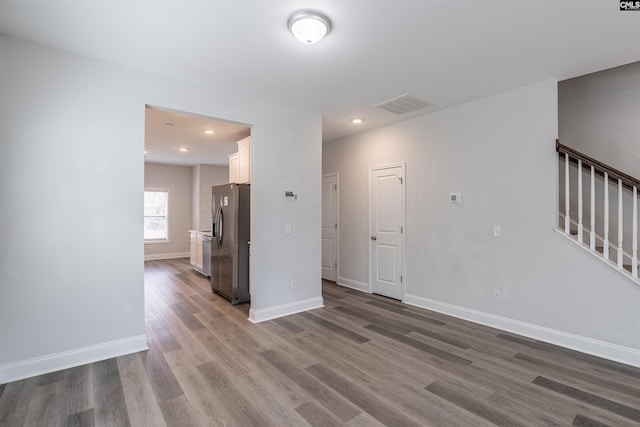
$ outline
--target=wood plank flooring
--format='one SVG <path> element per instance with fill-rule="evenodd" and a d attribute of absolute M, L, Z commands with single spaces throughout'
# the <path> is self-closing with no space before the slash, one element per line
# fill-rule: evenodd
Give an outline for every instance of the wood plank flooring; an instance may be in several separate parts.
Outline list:
<path fill-rule="evenodd" d="M 410 306 L 378 296 L 361 293 L 326 282 L 322 285 L 325 308 L 253 325 L 247 321 L 249 305 L 234 306 L 211 292 L 208 280 L 192 270 L 186 259 L 147 262 L 145 268 L 146 326 L 150 350 L 6 384 L 0 386 L 0 426 L 428 426 L 640 426 L 640 369 L 627 366 Z"/>

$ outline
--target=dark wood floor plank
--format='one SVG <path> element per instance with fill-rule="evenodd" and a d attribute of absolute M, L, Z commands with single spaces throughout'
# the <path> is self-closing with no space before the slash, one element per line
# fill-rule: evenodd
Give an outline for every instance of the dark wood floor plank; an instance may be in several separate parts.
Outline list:
<path fill-rule="evenodd" d="M 130 426 L 126 403 L 121 383 L 116 359 L 109 359 L 104 361 L 93 363 L 95 413 L 96 425 L 107 425 Z"/>
<path fill-rule="evenodd" d="M 167 362 L 162 352 L 158 349 L 151 346 L 148 351 L 138 353 L 157 400 L 160 401 L 165 401 L 184 394 L 184 393 L 173 372 Z"/>
<path fill-rule="evenodd" d="M 0 426 L 19 426 L 23 425 L 29 407 L 29 403 L 32 397 L 37 384 L 39 380 L 38 376 L 6 384 L 5 388 L 0 399 Z"/>
<path fill-rule="evenodd" d="M 63 382 L 62 393 L 69 396 L 68 403 L 68 414 L 83 413 L 94 407 L 93 382 L 93 372 L 90 365 L 83 365 L 65 370 L 65 376 Z"/>
<path fill-rule="evenodd" d="M 337 418 L 314 401 L 310 401 L 300 406 L 295 409 L 306 421 L 309 424 L 314 427 L 340 427 L 344 425 L 342 421 Z"/>
<path fill-rule="evenodd" d="M 231 425 L 233 418 L 226 407 L 222 406 L 215 398 L 218 392 L 202 375 L 197 369 L 191 357 L 185 349 L 183 349 L 166 354 L 167 362 L 180 384 L 188 401 L 191 405 L 194 418 L 203 420 L 203 424 L 208 425 Z"/>
<path fill-rule="evenodd" d="M 419 426 L 420 424 L 399 411 L 395 411 L 391 408 L 385 402 L 345 379 L 331 370 L 320 364 L 316 364 L 305 369 L 317 378 L 367 413 L 384 424 L 392 426 Z"/>
<path fill-rule="evenodd" d="M 46 384 L 36 387 L 29 403 L 29 407 L 25 418 L 24 425 L 31 426 L 35 426 L 45 422 L 50 426 L 60 426 L 65 424 L 68 416 L 67 410 L 68 406 L 67 403 L 68 395 L 61 393 L 61 381 L 56 381 L 52 382 L 42 381 Z"/>
<path fill-rule="evenodd" d="M 451 387 L 438 382 L 434 382 L 426 387 L 426 390 L 460 407 L 485 419 L 498 426 L 505 427 L 524 427 L 525 425 L 519 423 L 514 419 L 502 413 L 497 409 L 478 400 L 470 398 L 455 390 Z"/>
<path fill-rule="evenodd" d="M 335 333 L 359 344 L 369 341 L 369 339 L 359 334 L 330 321 L 324 319 L 320 317 L 308 312 L 300 313 L 296 317 L 302 317 L 315 323 Z"/>
<path fill-rule="evenodd" d="M 150 319 L 146 321 L 146 323 L 150 329 L 153 334 L 156 341 L 161 347 L 163 352 L 168 352 L 178 350 L 182 348 L 179 343 L 175 338 L 169 331 L 166 326 L 161 320 L 157 319 Z"/>
<path fill-rule="evenodd" d="M 170 427 L 175 426 L 180 426 L 199 427 L 209 423 L 209 418 L 204 418 L 202 419 L 197 417 L 191 404 L 187 397 L 183 394 L 164 401 L 159 401 L 159 406 L 163 414 L 166 425 Z"/>
<path fill-rule="evenodd" d="M 81 412 L 71 414 L 68 416 L 66 426 L 69 427 L 93 427 L 95 424 L 95 420 L 94 409 L 92 408 Z"/>
<path fill-rule="evenodd" d="M 391 304 L 380 301 L 370 301 L 366 304 L 385 310 L 393 312 L 402 316 L 406 317 L 423 322 L 430 325 L 441 326 L 446 323 L 442 321 L 422 314 L 415 313 L 410 310 L 408 310 L 406 305 L 399 306 L 396 304 Z"/>
<path fill-rule="evenodd" d="M 277 353 L 273 350 L 269 350 L 260 354 L 269 362 L 299 386 L 308 392 L 322 405 L 342 421 L 345 422 L 359 414 L 359 410 L 347 402 L 331 389 L 308 373 L 292 364 L 282 355 Z"/>
<path fill-rule="evenodd" d="M 618 363 L 605 359 L 566 348 L 560 347 L 552 344 L 525 338 L 506 333 L 499 333 L 498 337 L 509 341 L 540 350 L 553 354 L 561 355 L 581 361 L 591 365 L 615 372 L 621 373 L 626 376 L 631 378 L 640 379 L 640 368 L 635 367 Z"/>
<path fill-rule="evenodd" d="M 180 319 L 185 326 L 190 330 L 202 329 L 204 327 L 190 311 L 187 307 L 185 310 L 183 303 L 171 304 L 171 308 L 174 312 Z"/>
<path fill-rule="evenodd" d="M 296 333 L 304 331 L 304 328 L 299 325 L 300 324 L 295 322 L 295 316 L 287 316 L 289 317 L 279 318 L 274 320 L 275 323 L 286 330 L 292 333 Z"/>
<path fill-rule="evenodd" d="M 573 421 L 572 426 L 581 427 L 612 427 L 607 424 L 605 424 L 593 419 L 580 414 L 577 414 Z"/>
<path fill-rule="evenodd" d="M 117 360 L 121 383 L 125 399 L 127 403 L 127 410 L 131 424 L 135 426 L 150 426 L 161 427 L 166 426 L 164 418 L 149 380 L 147 376 L 142 362 L 137 354 L 130 354 L 118 358 Z"/>
<path fill-rule="evenodd" d="M 305 424 L 304 418 L 294 409 L 313 399 L 311 395 L 285 376 L 266 360 L 261 360 L 251 373 L 233 378 L 238 387 L 244 390 L 250 390 L 250 395 L 248 395 L 256 409 L 269 418 L 277 421 L 278 427 L 297 427 Z"/>
<path fill-rule="evenodd" d="M 532 383 L 572 398 L 606 410 L 640 423 L 640 410 L 619 403 L 584 391 L 541 376 L 538 376 Z"/>
<path fill-rule="evenodd" d="M 428 353 L 454 363 L 465 365 L 471 364 L 472 361 L 461 357 L 449 352 L 444 351 L 419 341 L 397 333 L 374 324 L 366 326 L 367 329 L 375 332 L 392 339 L 398 342 Z"/>
<path fill-rule="evenodd" d="M 569 385 L 576 384 L 588 392 L 599 392 L 603 393 L 602 397 L 607 397 L 640 409 L 640 388 L 611 380 L 607 377 L 597 376 L 581 370 L 571 368 L 565 365 L 560 365 L 523 353 L 518 353 L 512 359 L 514 363 L 519 364 L 550 373 L 554 374 L 556 379 L 560 381 L 570 381 Z"/>
<path fill-rule="evenodd" d="M 216 404 L 227 407 L 233 415 L 233 419 L 232 424 L 247 426 L 262 427 L 275 426 L 276 424 L 257 410 L 249 399 L 235 387 L 234 383 L 224 371 L 220 365 L 211 362 L 197 367 L 198 370 L 209 384 L 218 392 L 216 396 Z"/>
<path fill-rule="evenodd" d="M 373 396 L 385 396 L 385 402 L 392 405 L 400 411 L 409 414 L 422 425 L 432 425 L 437 426 L 448 425 L 455 421 L 456 425 L 481 425 L 482 421 L 473 415 L 461 414 L 452 415 L 450 409 L 424 390 L 424 385 L 435 381 L 434 372 L 424 373 L 423 365 L 409 358 L 401 360 L 396 360 L 397 353 L 392 354 L 370 349 L 362 350 L 365 345 L 361 346 L 327 339 L 318 334 L 314 335 L 311 331 L 304 334 L 309 334 L 309 339 L 297 344 L 307 346 L 309 350 L 319 355 L 331 369 L 348 380 L 364 387 Z M 402 387 L 393 387 L 394 393 L 388 392 L 392 384 L 402 384 Z M 372 363 L 372 354 L 378 355 L 379 363 Z M 463 386 L 470 386 L 467 382 Z"/>

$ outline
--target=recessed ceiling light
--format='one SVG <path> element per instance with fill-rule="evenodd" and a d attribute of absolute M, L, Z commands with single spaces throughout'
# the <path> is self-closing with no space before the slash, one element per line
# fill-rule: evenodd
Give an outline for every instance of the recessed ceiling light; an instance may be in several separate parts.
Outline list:
<path fill-rule="evenodd" d="M 211 135 L 215 133 L 215 131 L 210 129 L 205 129 L 204 132 L 206 134 Z"/>
<path fill-rule="evenodd" d="M 362 124 L 364 120 L 364 119 L 359 117 L 355 117 L 351 119 L 351 123 L 356 124 Z"/>
<path fill-rule="evenodd" d="M 308 44 L 312 44 L 316 43 L 326 36 L 331 29 L 331 22 L 329 18 L 323 14 L 315 11 L 307 10 L 300 10 L 291 15 L 288 21 L 288 28 L 296 38 L 303 43 Z"/>
<path fill-rule="evenodd" d="M 179 151 L 183 152 L 187 152 L 190 150 L 186 147 L 181 147 L 180 146 Z"/>

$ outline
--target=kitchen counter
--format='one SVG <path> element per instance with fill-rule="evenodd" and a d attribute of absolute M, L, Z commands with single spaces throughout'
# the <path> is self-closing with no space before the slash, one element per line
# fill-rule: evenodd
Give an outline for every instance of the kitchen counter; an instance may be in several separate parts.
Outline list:
<path fill-rule="evenodd" d="M 190 238 L 190 262 L 193 267 L 198 271 L 206 275 L 211 274 L 205 268 L 205 263 L 203 247 L 203 239 L 205 236 L 212 237 L 212 232 L 209 230 L 189 230 Z M 209 253 L 208 257 L 210 257 L 210 253 L 206 252 Z"/>

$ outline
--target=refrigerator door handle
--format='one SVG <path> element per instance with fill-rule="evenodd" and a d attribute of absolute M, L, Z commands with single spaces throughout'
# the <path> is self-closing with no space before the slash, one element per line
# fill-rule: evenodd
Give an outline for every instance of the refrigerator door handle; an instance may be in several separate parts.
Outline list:
<path fill-rule="evenodd" d="M 219 207 L 218 207 L 213 215 L 212 224 L 212 237 L 217 237 L 217 233 L 216 232 L 217 228 L 218 216 Z"/>
<path fill-rule="evenodd" d="M 219 207 L 217 218 L 218 226 L 218 233 L 217 237 L 218 243 L 219 248 L 222 248 L 223 234 L 223 218 L 222 209 L 223 208 Z"/>

